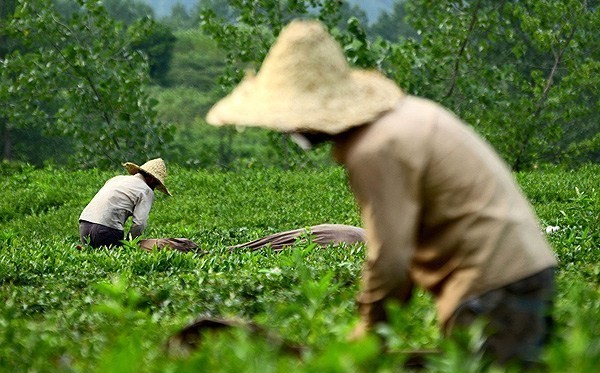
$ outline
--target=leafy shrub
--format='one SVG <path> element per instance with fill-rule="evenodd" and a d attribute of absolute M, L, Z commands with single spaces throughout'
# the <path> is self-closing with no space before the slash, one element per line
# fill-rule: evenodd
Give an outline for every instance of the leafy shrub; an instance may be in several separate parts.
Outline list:
<path fill-rule="evenodd" d="M 442 346 L 444 354 L 429 361 L 429 371 L 488 371 L 479 358 L 468 353 L 470 347 L 479 342 L 476 330 L 458 343 L 441 343 L 432 299 L 420 290 L 406 308 L 390 303 L 391 324 L 379 331 L 383 341 L 373 338 L 352 344 L 345 339 L 357 320 L 355 300 L 365 249 L 362 245 L 316 248 L 309 240 L 279 254 L 269 250 L 229 252 L 227 246 L 283 230 L 327 222 L 360 225 L 358 209 L 345 183 L 345 173 L 338 167 L 292 171 L 253 167 L 231 171 L 188 170 L 168 164 L 167 184 L 174 195 L 171 199 L 158 194 L 150 218 L 147 237 L 188 237 L 197 242 L 206 255 L 168 251 L 141 252 L 133 240 L 118 251 L 78 247 L 77 217 L 87 202 L 114 171 L 70 171 L 19 166 L 4 174 L 0 184 L 3 191 L 2 210 L 13 215 L 0 221 L 0 295 L 4 301 L 0 307 L 0 371 L 98 371 L 188 372 L 202 370 L 225 372 L 313 371 L 362 372 L 402 371 L 406 349 L 429 349 Z M 559 226 L 558 230 L 547 235 L 560 260 L 556 307 L 556 336 L 543 357 L 549 372 L 591 372 L 600 362 L 600 258 L 598 232 L 599 166 L 588 166 L 574 172 L 553 168 L 515 175 L 540 217 L 541 225 Z M 283 345 L 241 330 L 206 337 L 199 350 L 183 356 L 167 354 L 165 344 L 169 337 L 200 315 L 210 317 L 234 317 L 251 321 L 278 335 L 285 342 L 304 347 L 300 356 L 289 353 Z M 25 209 L 23 199 L 38 207 L 33 211 Z"/>

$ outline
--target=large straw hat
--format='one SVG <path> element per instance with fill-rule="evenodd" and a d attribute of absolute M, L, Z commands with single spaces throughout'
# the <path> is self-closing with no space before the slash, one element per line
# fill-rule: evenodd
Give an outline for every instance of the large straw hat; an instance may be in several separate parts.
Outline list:
<path fill-rule="evenodd" d="M 172 195 L 167 189 L 165 185 L 166 173 L 166 166 L 162 158 L 157 158 L 148 161 L 141 166 L 139 166 L 131 162 L 127 162 L 123 165 L 131 175 L 135 175 L 141 171 L 152 176 L 159 182 L 159 186 L 157 186 L 157 189 L 170 196 Z"/>
<path fill-rule="evenodd" d="M 285 132 L 307 131 L 334 134 L 342 132 L 351 127 L 363 124 L 373 120 L 393 107 L 404 94 L 394 82 L 375 71 L 351 69 L 345 59 L 342 49 L 319 21 L 294 20 L 284 28 L 266 57 L 258 74 L 248 74 L 240 84 L 227 96 L 214 105 L 208 113 L 206 119 L 209 124 L 218 126 L 228 124 L 265 127 Z"/>

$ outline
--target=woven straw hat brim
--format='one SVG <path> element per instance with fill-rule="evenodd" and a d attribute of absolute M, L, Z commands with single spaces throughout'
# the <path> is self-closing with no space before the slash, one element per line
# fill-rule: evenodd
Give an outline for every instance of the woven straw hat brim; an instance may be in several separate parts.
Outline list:
<path fill-rule="evenodd" d="M 329 33 L 323 23 L 316 21 L 294 20 L 283 29 L 264 60 L 258 74 L 249 74 L 230 94 L 214 105 L 208 113 L 206 119 L 209 124 L 220 126 L 228 124 L 264 127 L 284 132 L 296 132 L 301 131 L 334 134 L 342 132 L 351 127 L 370 122 L 395 106 L 403 94 L 395 83 L 378 72 L 350 68 L 340 45 Z"/>
<path fill-rule="evenodd" d="M 157 187 L 160 191 L 170 196 L 173 196 L 170 192 L 166 187 L 164 183 L 164 179 L 162 176 L 151 170 L 135 164 L 130 162 L 127 162 L 122 165 L 125 167 L 129 174 L 134 175 L 142 171 L 154 177 L 159 183 Z"/>
<path fill-rule="evenodd" d="M 209 124 L 220 126 L 229 124 L 262 127 L 285 132 L 321 132 L 331 134 L 337 134 L 355 126 L 361 125 L 373 120 L 394 107 L 403 94 L 396 84 L 376 71 L 352 70 L 347 79 L 331 93 L 316 91 L 311 94 L 291 95 L 283 90 L 278 90 L 274 87 L 265 87 L 257 76 L 248 76 L 226 97 L 213 106 L 205 118 Z"/>

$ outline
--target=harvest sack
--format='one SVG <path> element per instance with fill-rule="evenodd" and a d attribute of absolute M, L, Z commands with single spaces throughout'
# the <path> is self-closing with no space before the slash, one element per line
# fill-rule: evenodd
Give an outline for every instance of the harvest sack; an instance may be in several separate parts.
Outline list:
<path fill-rule="evenodd" d="M 197 251 L 198 245 L 194 242 L 186 238 L 159 238 L 155 239 L 144 239 L 139 241 L 139 247 L 145 250 L 162 249 L 171 249 L 176 250 L 182 252 Z"/>
<path fill-rule="evenodd" d="M 230 250 L 241 249 L 248 249 L 257 250 L 262 248 L 269 247 L 277 252 L 293 245 L 304 236 L 311 236 L 313 242 L 322 247 L 325 247 L 331 244 L 339 244 L 343 243 L 348 244 L 362 243 L 366 242 L 366 234 L 364 229 L 353 226 L 338 224 L 321 224 L 306 228 L 298 229 L 276 233 L 268 236 L 244 243 L 228 247 Z"/>

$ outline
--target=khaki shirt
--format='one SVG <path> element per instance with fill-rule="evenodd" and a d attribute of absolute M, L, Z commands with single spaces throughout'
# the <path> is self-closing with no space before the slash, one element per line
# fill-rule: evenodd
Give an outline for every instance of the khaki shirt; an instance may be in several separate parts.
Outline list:
<path fill-rule="evenodd" d="M 347 168 L 350 185 L 358 201 L 367 235 L 368 251 L 361 292 L 358 299 L 364 322 L 369 325 L 378 320 L 383 301 L 391 297 L 407 302 L 414 282 L 430 292 L 436 299 L 440 324 L 445 323 L 460 303 L 468 298 L 519 280 L 556 264 L 555 257 L 544 237 L 531 207 L 517 185 L 509 169 L 492 148 L 470 128 L 442 107 L 428 100 L 407 96 L 392 110 L 374 122 L 354 129 L 335 143 L 334 156 Z"/>
<path fill-rule="evenodd" d="M 146 227 L 148 218 L 154 199 L 154 192 L 147 184 L 142 174 L 138 174 L 132 175 L 122 175 L 111 178 L 105 184 L 97 193 L 85 208 L 80 216 L 80 220 L 84 220 L 89 222 L 99 224 L 119 230 L 123 231 L 126 220 L 132 215 L 132 225 L 130 233 L 134 238 L 142 234 Z"/>

